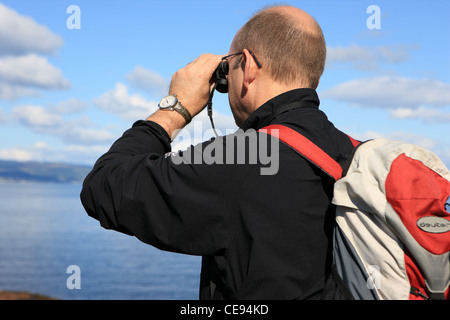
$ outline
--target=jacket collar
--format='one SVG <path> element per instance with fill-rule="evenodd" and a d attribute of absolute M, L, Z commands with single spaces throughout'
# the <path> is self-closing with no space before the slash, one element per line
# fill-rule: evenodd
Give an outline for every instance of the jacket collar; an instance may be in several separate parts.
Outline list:
<path fill-rule="evenodd" d="M 275 117 L 284 112 L 296 108 L 314 108 L 318 109 L 320 103 L 316 90 L 309 88 L 300 88 L 302 89 L 297 89 L 283 93 L 273 98 L 262 105 L 252 113 L 242 125 L 241 129 L 245 131 L 249 129 L 253 129 L 258 130 L 268 125 L 273 121 Z"/>

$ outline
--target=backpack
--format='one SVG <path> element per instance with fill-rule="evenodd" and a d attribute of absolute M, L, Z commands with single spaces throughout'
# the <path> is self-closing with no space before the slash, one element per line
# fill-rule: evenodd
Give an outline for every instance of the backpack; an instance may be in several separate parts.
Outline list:
<path fill-rule="evenodd" d="M 332 249 L 333 259 L 330 274 L 326 282 L 322 299 L 391 300 L 449 300 L 450 267 L 450 172 L 438 157 L 429 151 L 414 145 L 398 141 L 382 139 L 371 140 L 361 143 L 349 137 L 355 148 L 344 171 L 339 164 L 313 143 L 296 131 L 281 125 L 271 125 L 260 130 L 278 138 L 318 167 L 334 180 L 334 190 L 332 203 L 335 207 L 335 223 L 333 232 Z"/>

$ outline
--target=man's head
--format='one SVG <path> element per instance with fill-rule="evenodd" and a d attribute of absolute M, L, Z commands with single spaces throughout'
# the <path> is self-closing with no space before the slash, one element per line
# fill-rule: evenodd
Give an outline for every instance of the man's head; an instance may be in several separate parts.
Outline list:
<path fill-rule="evenodd" d="M 230 53 L 234 53 L 244 51 L 244 54 L 230 60 L 230 72 L 229 81 L 232 88 L 234 80 L 234 90 L 244 90 L 238 93 L 230 91 L 230 102 L 235 118 L 241 106 L 235 105 L 241 103 L 246 104 L 250 101 L 237 101 L 243 99 L 247 93 L 248 88 L 244 83 L 241 88 L 240 81 L 252 81 L 258 76 L 259 84 L 263 84 L 255 95 L 272 91 L 279 94 L 289 89 L 310 87 L 308 88 L 316 88 L 324 69 L 326 54 L 326 45 L 320 26 L 309 14 L 297 8 L 288 6 L 276 6 L 261 10 L 252 17 L 237 33 L 230 48 Z M 261 69 L 246 65 L 252 57 L 247 50 L 251 50 L 261 63 Z M 233 72 L 239 69 L 245 73 L 242 77 L 233 77 Z M 244 106 L 245 109 L 260 107 L 259 106 Z M 250 72 L 246 80 L 246 71 Z M 248 110 L 248 115 L 254 110 Z M 266 91 L 271 88 L 276 90 Z M 272 98 L 268 96 L 266 100 Z"/>

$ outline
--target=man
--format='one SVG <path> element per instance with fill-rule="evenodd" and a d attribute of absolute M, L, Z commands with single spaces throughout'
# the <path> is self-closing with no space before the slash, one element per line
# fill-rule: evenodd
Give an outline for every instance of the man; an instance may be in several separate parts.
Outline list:
<path fill-rule="evenodd" d="M 323 291 L 329 261 L 330 215 L 329 209 L 332 182 L 313 165 L 275 138 L 270 139 L 258 130 L 270 124 L 283 124 L 303 134 L 342 164 L 353 147 L 348 137 L 333 126 L 318 108 L 319 102 L 315 89 L 323 72 L 326 52 L 322 31 L 316 21 L 302 10 L 288 6 L 277 6 L 260 11 L 241 28 L 232 43 L 229 56 L 228 93 L 230 106 L 240 130 L 233 135 L 209 141 L 176 154 L 170 154 L 171 137 L 204 108 L 208 101 L 211 75 L 221 61 L 222 56 L 205 54 L 173 75 L 169 93 L 177 95 L 162 100 L 159 109 L 145 121 L 138 121 L 98 161 L 84 183 L 81 199 L 89 215 L 99 220 L 102 226 L 135 236 L 144 242 L 164 250 L 203 256 L 200 286 L 200 299 L 318 299 Z M 262 174 L 268 162 L 248 160 L 263 149 L 278 160 L 275 173 Z M 220 161 L 195 161 L 197 156 L 211 147 Z M 243 151 L 246 162 L 237 161 Z M 257 149 L 252 145 L 257 140 Z"/>

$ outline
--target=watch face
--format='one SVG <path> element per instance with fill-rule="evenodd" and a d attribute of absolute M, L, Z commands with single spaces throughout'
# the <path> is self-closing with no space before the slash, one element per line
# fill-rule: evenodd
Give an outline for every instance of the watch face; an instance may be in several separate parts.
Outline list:
<path fill-rule="evenodd" d="M 171 108 L 176 104 L 177 100 L 175 96 L 171 95 L 162 99 L 159 105 L 160 108 Z"/>

